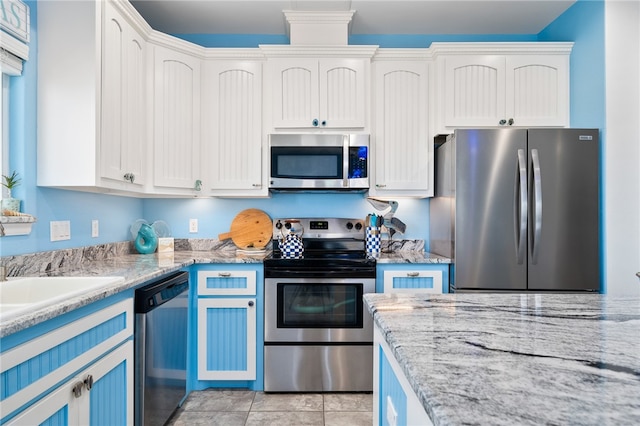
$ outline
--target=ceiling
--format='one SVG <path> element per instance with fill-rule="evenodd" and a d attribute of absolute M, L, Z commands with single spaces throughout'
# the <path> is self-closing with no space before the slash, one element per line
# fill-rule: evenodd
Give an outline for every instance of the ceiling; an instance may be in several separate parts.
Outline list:
<path fill-rule="evenodd" d="M 311 10 L 337 11 L 356 10 L 350 28 L 350 34 L 537 34 L 577 0 L 356 0 L 335 1 L 331 0 L 155 0 L 130 0 L 133 5 L 154 29 L 171 34 L 287 34 L 287 26 L 282 10 L 306 11 Z"/>

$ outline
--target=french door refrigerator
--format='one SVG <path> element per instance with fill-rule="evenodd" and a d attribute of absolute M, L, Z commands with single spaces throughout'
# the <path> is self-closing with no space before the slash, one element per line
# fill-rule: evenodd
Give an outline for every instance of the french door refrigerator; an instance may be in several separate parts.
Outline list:
<path fill-rule="evenodd" d="M 599 238 L 599 135 L 598 129 L 466 129 L 455 131 L 436 151 L 436 195 L 430 202 L 430 251 L 453 259 L 453 286 L 454 291 L 477 290 L 540 291 L 600 291 Z"/>

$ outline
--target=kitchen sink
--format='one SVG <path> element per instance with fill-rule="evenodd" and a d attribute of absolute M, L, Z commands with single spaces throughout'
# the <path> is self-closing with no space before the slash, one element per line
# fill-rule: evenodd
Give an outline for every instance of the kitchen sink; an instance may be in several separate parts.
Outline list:
<path fill-rule="evenodd" d="M 124 281 L 124 277 L 21 277 L 17 278 L 10 278 L 5 282 L 0 282 L 0 322 L 21 314 L 28 310 L 33 311 L 40 308 L 88 293 L 98 288 Z"/>

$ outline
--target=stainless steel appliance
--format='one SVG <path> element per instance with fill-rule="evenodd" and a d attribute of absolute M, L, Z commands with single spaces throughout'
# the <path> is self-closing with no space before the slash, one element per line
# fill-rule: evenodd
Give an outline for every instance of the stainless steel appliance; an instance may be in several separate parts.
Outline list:
<path fill-rule="evenodd" d="M 483 130 L 458 130 L 436 149 L 436 197 L 430 201 L 430 251 L 454 259 L 454 290 L 571 291 L 596 291 L 600 290 L 599 229 L 599 134 L 598 129 L 487 129 Z"/>
<path fill-rule="evenodd" d="M 356 190 L 363 191 L 369 188 L 369 135 L 365 134 L 270 134 L 269 139 L 270 161 L 270 180 L 269 187 L 272 191 L 311 190 L 330 190 L 351 191 Z"/>
<path fill-rule="evenodd" d="M 179 272 L 135 290 L 135 331 L 134 360 L 135 408 L 134 419 L 136 425 L 162 425 L 168 420 L 186 395 L 187 324 L 188 312 L 188 272 Z"/>
<path fill-rule="evenodd" d="M 364 251 L 364 221 L 355 219 L 275 219 L 273 231 L 273 256 L 264 260 L 265 286 L 265 311 L 264 388 L 266 392 L 372 391 L 373 345 L 372 319 L 364 310 L 362 294 L 375 292 L 376 262 L 367 257 Z M 287 232 L 303 233 L 304 257 L 297 259 L 285 259 L 277 244 Z"/>

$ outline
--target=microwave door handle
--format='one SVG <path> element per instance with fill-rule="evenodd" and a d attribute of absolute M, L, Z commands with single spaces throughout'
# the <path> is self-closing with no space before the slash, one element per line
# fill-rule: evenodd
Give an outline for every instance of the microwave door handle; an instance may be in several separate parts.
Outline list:
<path fill-rule="evenodd" d="M 348 182 L 349 164 L 349 136 L 344 134 L 343 139 L 343 181 L 342 185 L 345 189 L 349 186 Z"/>

